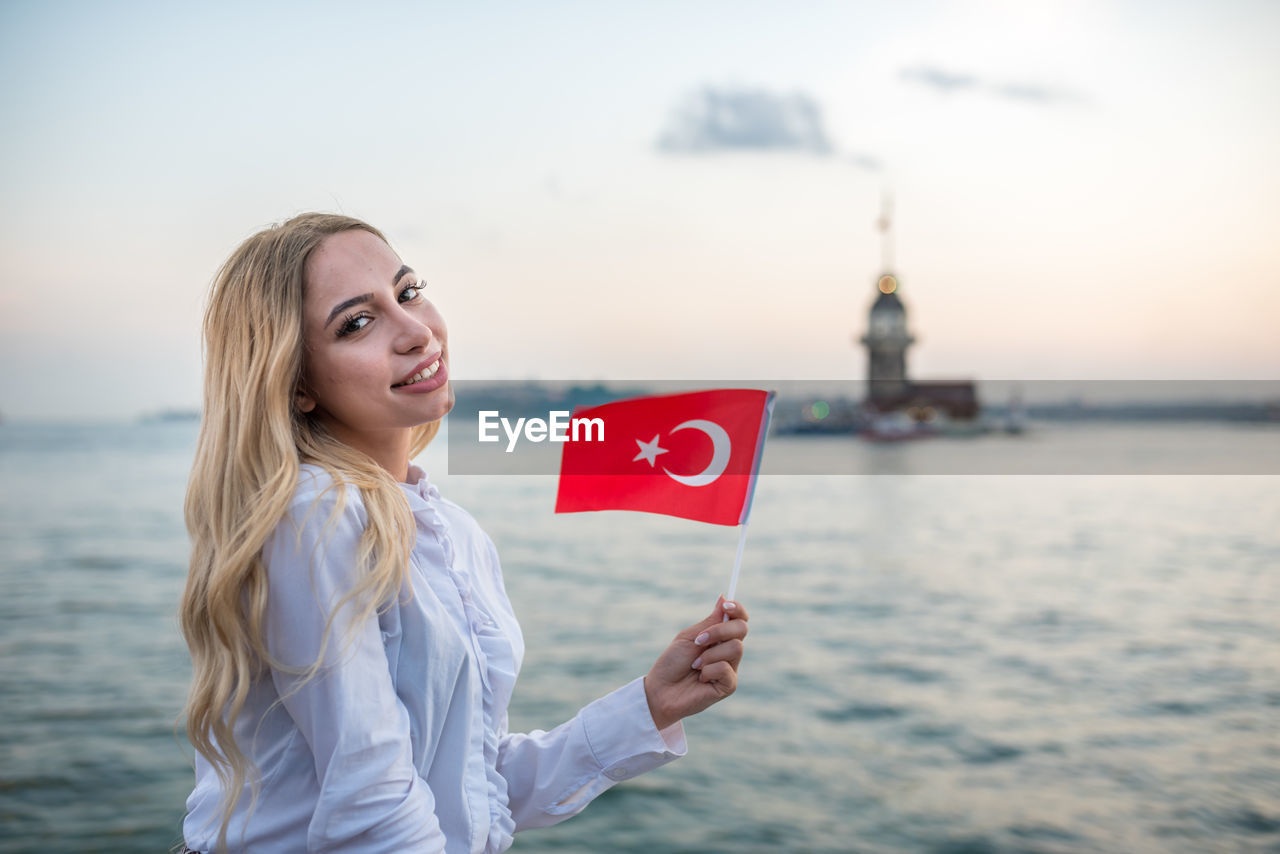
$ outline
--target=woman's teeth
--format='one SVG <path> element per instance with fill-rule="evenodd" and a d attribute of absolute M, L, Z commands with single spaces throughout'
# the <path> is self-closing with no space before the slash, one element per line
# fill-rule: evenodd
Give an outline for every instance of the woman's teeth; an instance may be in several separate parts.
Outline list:
<path fill-rule="evenodd" d="M 436 374 L 442 362 L 438 359 L 425 369 L 415 374 L 407 380 L 392 387 L 400 387 L 416 383 L 430 378 Z"/>

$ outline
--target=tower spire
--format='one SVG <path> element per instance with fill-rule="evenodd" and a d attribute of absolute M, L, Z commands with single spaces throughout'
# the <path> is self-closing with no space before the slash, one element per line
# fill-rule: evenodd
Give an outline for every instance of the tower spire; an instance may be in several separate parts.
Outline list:
<path fill-rule="evenodd" d="M 883 190 L 881 196 L 880 215 L 876 222 L 877 227 L 881 235 L 881 273 L 890 273 L 893 268 L 892 210 L 893 204 L 892 196 L 887 190 Z"/>

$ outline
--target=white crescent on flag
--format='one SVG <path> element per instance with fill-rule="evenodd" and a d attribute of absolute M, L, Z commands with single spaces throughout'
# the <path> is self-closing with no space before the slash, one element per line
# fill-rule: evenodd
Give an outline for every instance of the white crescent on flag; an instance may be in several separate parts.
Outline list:
<path fill-rule="evenodd" d="M 686 486 L 697 487 L 709 485 L 719 478 L 727 467 L 731 453 L 731 439 L 725 429 L 715 422 L 703 419 L 692 419 L 679 424 L 668 432 L 673 433 L 683 429 L 695 429 L 701 431 L 710 438 L 713 444 L 713 455 L 707 466 L 702 472 L 691 475 L 677 475 L 664 467 L 664 472 L 672 479 Z"/>

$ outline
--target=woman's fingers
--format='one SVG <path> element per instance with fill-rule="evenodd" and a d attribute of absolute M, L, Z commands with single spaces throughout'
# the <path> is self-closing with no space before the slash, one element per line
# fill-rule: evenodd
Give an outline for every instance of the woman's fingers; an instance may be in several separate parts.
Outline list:
<path fill-rule="evenodd" d="M 694 644 L 699 647 L 705 647 L 717 644 L 732 639 L 744 640 L 748 631 L 748 625 L 746 619 L 738 619 L 734 617 L 725 622 L 718 622 L 703 628 L 693 639 Z"/>
<path fill-rule="evenodd" d="M 714 663 L 725 662 L 735 669 L 740 662 L 744 651 L 744 645 L 741 639 L 734 638 L 715 645 L 700 654 L 692 663 L 692 669 L 703 669 L 707 666 Z"/>
<path fill-rule="evenodd" d="M 731 620 L 737 619 L 746 622 L 749 618 L 746 609 L 740 602 L 732 601 L 726 601 L 722 599 L 721 609 L 723 613 Z"/>
<path fill-rule="evenodd" d="M 722 697 L 730 695 L 736 690 L 737 680 L 737 671 L 727 662 L 721 661 L 705 665 L 700 671 L 699 680 L 703 683 L 714 683 L 717 691 Z"/>
<path fill-rule="evenodd" d="M 700 630 L 693 640 L 698 652 L 691 664 L 692 669 L 700 671 L 700 682 L 717 682 L 720 688 L 728 687 L 731 694 L 736 683 L 736 671 L 744 652 L 744 640 L 748 632 L 746 609 L 740 603 L 727 602 L 722 599 L 712 616 L 712 620 L 723 619 L 709 624 L 704 623 L 697 626 Z M 732 682 L 726 682 L 723 674 L 726 670 L 732 674 Z M 717 614 L 724 614 L 720 619 Z"/>
<path fill-rule="evenodd" d="M 723 597 L 719 597 L 711 615 L 681 631 L 677 637 L 692 640 L 708 629 L 724 622 L 737 620 L 745 623 L 747 619 L 746 609 L 740 602 L 732 601 L 726 601 Z"/>

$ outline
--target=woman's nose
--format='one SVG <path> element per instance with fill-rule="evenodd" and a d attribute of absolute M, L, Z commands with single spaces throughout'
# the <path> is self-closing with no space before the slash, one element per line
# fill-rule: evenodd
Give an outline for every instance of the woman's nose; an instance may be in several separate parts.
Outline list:
<path fill-rule="evenodd" d="M 396 344 L 398 352 L 410 352 L 429 349 L 434 337 L 430 328 L 420 320 L 406 312 L 401 312 L 397 333 Z"/>

